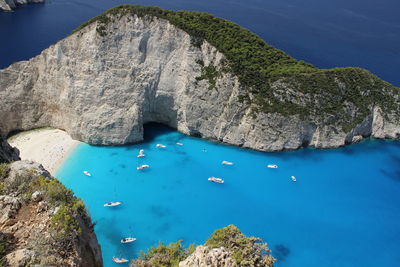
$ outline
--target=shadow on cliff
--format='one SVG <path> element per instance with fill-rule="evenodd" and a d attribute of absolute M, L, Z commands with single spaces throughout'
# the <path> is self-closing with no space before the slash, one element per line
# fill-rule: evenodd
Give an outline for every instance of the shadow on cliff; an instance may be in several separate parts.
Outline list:
<path fill-rule="evenodd" d="M 156 139 L 158 143 L 166 145 L 168 150 L 174 150 L 175 153 L 184 156 L 188 154 L 178 146 L 176 146 L 176 142 L 180 142 L 186 137 L 180 133 L 175 129 L 168 126 L 164 124 L 150 122 L 152 123 L 147 123 L 143 125 L 144 128 L 143 141 L 132 146 L 126 146 L 125 149 L 130 151 L 131 150 L 137 150 L 138 146 L 142 149 L 148 149 L 153 148 Z"/>
<path fill-rule="evenodd" d="M 143 125 L 144 131 L 144 142 L 150 142 L 157 138 L 157 137 L 176 132 L 176 129 L 174 129 L 166 125 L 158 123 L 155 123 L 151 122 L 153 123 L 148 123 Z"/>
<path fill-rule="evenodd" d="M 143 149 L 149 149 L 151 145 L 152 142 L 156 139 L 157 139 L 159 143 L 163 143 L 168 145 L 175 144 L 175 142 L 179 142 L 179 140 L 183 137 L 177 137 L 178 133 L 176 129 L 174 129 L 164 124 L 151 122 L 152 123 L 147 123 L 143 125 L 144 131 L 143 138 L 145 139 L 141 142 L 136 144 L 139 145 Z M 127 151 L 128 150 L 137 150 L 137 147 L 133 146 L 126 146 Z M 175 137 L 174 133 L 177 133 Z"/>

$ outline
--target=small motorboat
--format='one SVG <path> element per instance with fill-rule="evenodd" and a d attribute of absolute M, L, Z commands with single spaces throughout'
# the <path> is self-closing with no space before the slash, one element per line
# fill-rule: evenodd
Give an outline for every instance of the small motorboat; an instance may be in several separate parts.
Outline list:
<path fill-rule="evenodd" d="M 124 244 L 126 243 L 130 243 L 136 241 L 137 239 L 132 237 L 129 237 L 121 239 L 121 241 L 120 242 Z"/>
<path fill-rule="evenodd" d="M 267 165 L 268 168 L 274 168 L 274 169 L 278 168 L 278 165 L 272 164 Z"/>
<path fill-rule="evenodd" d="M 183 143 L 177 142 L 176 141 L 176 145 L 183 146 Z"/>
<path fill-rule="evenodd" d="M 144 151 L 142 148 L 139 152 L 139 154 L 137 156 L 138 158 L 145 157 Z"/>
<path fill-rule="evenodd" d="M 145 165 L 141 165 L 137 167 L 137 170 L 141 170 L 144 169 L 149 168 L 149 165 L 143 164 Z"/>
<path fill-rule="evenodd" d="M 124 258 L 120 258 L 112 257 L 112 260 L 116 263 L 124 263 L 128 262 L 128 260 Z"/>
<path fill-rule="evenodd" d="M 226 165 L 233 165 L 233 162 L 226 161 L 222 161 L 221 164 Z"/>
<path fill-rule="evenodd" d="M 162 144 L 156 144 L 156 147 L 161 148 L 165 148 L 166 146 Z"/>
<path fill-rule="evenodd" d="M 105 204 L 104 203 L 104 207 L 113 207 L 118 206 L 122 204 L 122 202 L 109 202 Z"/>
<path fill-rule="evenodd" d="M 83 171 L 83 175 L 84 173 L 85 175 L 91 177 L 89 176 L 93 176 L 87 171 Z"/>
<path fill-rule="evenodd" d="M 213 177 L 209 177 L 208 180 L 209 181 L 211 181 L 217 183 L 222 183 L 220 184 L 224 183 L 224 180 L 220 178 Z"/>
<path fill-rule="evenodd" d="M 297 180 L 295 176 L 291 176 L 292 181 L 294 182 L 298 181 Z"/>

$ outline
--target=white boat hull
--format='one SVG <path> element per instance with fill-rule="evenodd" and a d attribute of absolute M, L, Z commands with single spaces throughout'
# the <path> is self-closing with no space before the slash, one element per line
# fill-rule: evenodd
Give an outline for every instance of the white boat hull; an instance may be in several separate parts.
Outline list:
<path fill-rule="evenodd" d="M 137 240 L 135 239 L 137 238 L 123 238 L 125 239 L 121 239 L 121 243 L 126 244 L 127 243 L 131 243 Z"/>
<path fill-rule="evenodd" d="M 220 178 L 213 177 L 209 177 L 211 178 L 208 178 L 208 182 L 209 181 L 222 184 L 224 183 L 224 180 Z"/>
<path fill-rule="evenodd" d="M 121 202 L 110 202 L 103 205 L 105 207 L 113 207 L 118 206 L 122 204 Z"/>

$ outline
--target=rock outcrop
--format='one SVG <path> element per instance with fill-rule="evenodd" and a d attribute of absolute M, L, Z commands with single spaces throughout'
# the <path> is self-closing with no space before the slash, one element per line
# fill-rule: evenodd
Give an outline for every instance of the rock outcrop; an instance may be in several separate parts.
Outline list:
<path fill-rule="evenodd" d="M 18 149 L 14 148 L 9 145 L 7 141 L 3 140 L 3 139 L 0 134 L 0 163 L 9 162 L 17 160 L 19 160 L 19 153 Z"/>
<path fill-rule="evenodd" d="M 0 10 L 6 11 L 10 11 L 14 9 L 19 5 L 33 3 L 42 3 L 45 1 L 43 0 L 0 0 Z"/>
<path fill-rule="evenodd" d="M 196 250 L 187 258 L 179 263 L 179 267 L 203 267 L 207 266 L 230 267 L 236 267 L 238 266 L 235 260 L 231 256 L 232 252 L 225 248 L 224 247 L 211 249 L 208 246 L 196 246 Z"/>
<path fill-rule="evenodd" d="M 276 260 L 271 254 L 267 243 L 265 243 L 259 238 L 245 236 L 235 225 L 228 225 L 228 226 L 217 230 L 211 235 L 204 245 L 200 245 L 195 248 L 193 244 L 188 248 L 183 248 L 181 242 L 183 240 L 173 243 L 171 243 L 167 246 L 162 243 L 157 247 L 152 247 L 148 249 L 147 253 L 143 253 L 139 258 L 132 261 L 130 265 L 132 267 L 174 266 L 179 263 L 179 267 L 236 267 L 240 266 L 263 267 L 273 267 Z"/>
<path fill-rule="evenodd" d="M 18 62 L 0 71 L 0 97 L 2 104 L 0 108 L 0 127 L 5 135 L 14 130 L 25 130 L 38 127 L 49 126 L 66 130 L 74 139 L 97 145 L 117 145 L 137 142 L 143 140 L 143 123 L 154 122 L 166 124 L 185 134 L 219 141 L 231 144 L 264 151 L 274 151 L 311 146 L 321 148 L 339 147 L 354 141 L 359 141 L 360 137 L 400 138 L 400 120 L 397 112 L 388 112 L 379 102 L 367 107 L 364 113 L 347 100 L 339 103 L 344 112 L 335 110 L 328 115 L 319 113 L 336 94 L 325 96 L 323 86 L 318 94 L 295 90 L 296 80 L 287 81 L 283 78 L 271 83 L 271 90 L 274 99 L 281 99 L 284 107 L 298 107 L 311 109 L 305 116 L 295 113 L 286 114 L 277 110 L 267 111 L 260 109 L 258 103 L 251 101 L 255 97 L 233 72 L 224 70 L 227 60 L 226 56 L 207 41 L 195 46 L 192 36 L 167 20 L 153 16 L 141 16 L 127 12 L 110 12 L 45 50 L 38 56 L 28 61 Z M 388 98 L 395 103 L 396 108 L 400 108 L 398 88 L 379 83 Z M 334 76 L 335 90 L 344 92 L 353 88 Z M 360 94 L 369 95 L 370 87 L 360 90 Z M 375 79 L 366 74 L 366 80 L 375 85 Z M 328 111 L 336 107 L 330 103 Z M 262 101 L 270 101 L 267 95 Z M 347 119 L 349 126 L 344 128 Z M 244 93 L 247 100 L 243 101 Z"/>
<path fill-rule="evenodd" d="M 82 203 L 77 199 L 57 181 L 39 164 L 27 161 L 16 161 L 8 165 L 0 165 L 0 248 L 0 264 L 6 266 L 102 266 L 101 252 L 94 232 L 92 223 L 85 210 Z"/>

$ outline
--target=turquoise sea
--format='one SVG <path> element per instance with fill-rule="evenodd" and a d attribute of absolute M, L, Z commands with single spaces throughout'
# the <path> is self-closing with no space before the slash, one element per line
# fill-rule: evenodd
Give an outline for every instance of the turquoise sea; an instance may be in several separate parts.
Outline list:
<path fill-rule="evenodd" d="M 372 140 L 342 148 L 330 150 L 303 149 L 296 151 L 272 153 L 258 152 L 185 136 L 162 125 L 148 125 L 145 129 L 146 137 L 144 143 L 119 147 L 99 147 L 82 144 L 72 153 L 59 170 L 56 176 L 79 197 L 83 199 L 96 225 L 95 230 L 102 248 L 105 266 L 115 266 L 110 257 L 117 256 L 133 259 L 141 251 L 161 241 L 167 243 L 183 239 L 186 246 L 191 243 L 202 244 L 214 230 L 234 223 L 246 234 L 260 237 L 270 244 L 274 256 L 279 259 L 277 267 L 366 267 L 371 266 L 398 267 L 400 263 L 400 142 Z M 121 244 L 119 239 L 132 235 L 139 240 L 131 244 Z M 122 206 L 111 208 L 102 207 L 108 201 L 123 201 Z M 225 184 L 216 184 L 206 180 L 211 176 L 221 177 L 225 180 Z M 147 164 L 151 167 L 143 171 L 135 170 L 140 164 Z M 222 160 L 233 161 L 233 167 L 220 164 Z M 136 158 L 140 149 L 144 149 L 146 157 Z M 268 169 L 266 164 L 278 164 L 278 169 Z M 92 178 L 82 174 L 84 170 L 90 171 Z M 166 145 L 164 149 L 155 147 L 159 143 Z M 290 179 L 291 175 L 297 176 L 297 183 Z M 175 142 L 182 142 L 184 146 L 178 146 Z"/>
<path fill-rule="evenodd" d="M 146 128 L 146 142 L 137 145 L 118 147 L 97 147 L 81 144 L 63 165 L 56 176 L 84 200 L 96 224 L 95 229 L 102 247 L 105 266 L 113 266 L 111 256 L 136 257 L 141 250 L 157 244 L 159 240 L 168 243 L 182 238 L 186 244 L 194 243 L 201 244 L 215 229 L 234 223 L 246 234 L 261 237 L 268 242 L 274 254 L 279 260 L 277 267 L 369 267 L 400 267 L 400 142 L 379 141 L 373 140 L 343 148 L 332 150 L 305 149 L 291 152 L 261 153 L 187 137 L 165 127 L 151 126 Z M 399 86 L 400 46 L 400 0 L 205 0 L 201 1 L 179 0 L 47 0 L 45 4 L 25 5 L 10 13 L 0 12 L 0 69 L 16 61 L 29 59 L 68 34 L 77 26 L 113 6 L 126 3 L 158 6 L 175 10 L 183 9 L 208 12 L 233 21 L 253 31 L 274 46 L 285 51 L 297 59 L 309 62 L 318 67 L 357 66 L 366 68 L 383 79 Z M 133 244 L 121 245 L 118 239 L 131 234 L 139 239 Z M 124 204 L 114 209 L 103 207 L 104 202 L 121 200 Z M 225 184 L 214 184 L 207 181 L 209 175 L 224 178 Z M 139 173 L 135 168 L 142 163 L 151 165 L 148 170 Z M 147 157 L 138 160 L 136 155 L 143 148 Z M 222 159 L 234 162 L 234 166 L 221 166 Z M 280 165 L 278 169 L 269 169 L 265 166 L 271 163 Z M 167 144 L 166 148 L 162 150 L 155 147 L 157 143 Z M 83 169 L 94 174 L 90 178 L 82 174 Z M 290 178 L 291 174 L 298 178 L 295 184 Z M 179 140 L 184 146 L 174 145 Z"/>

